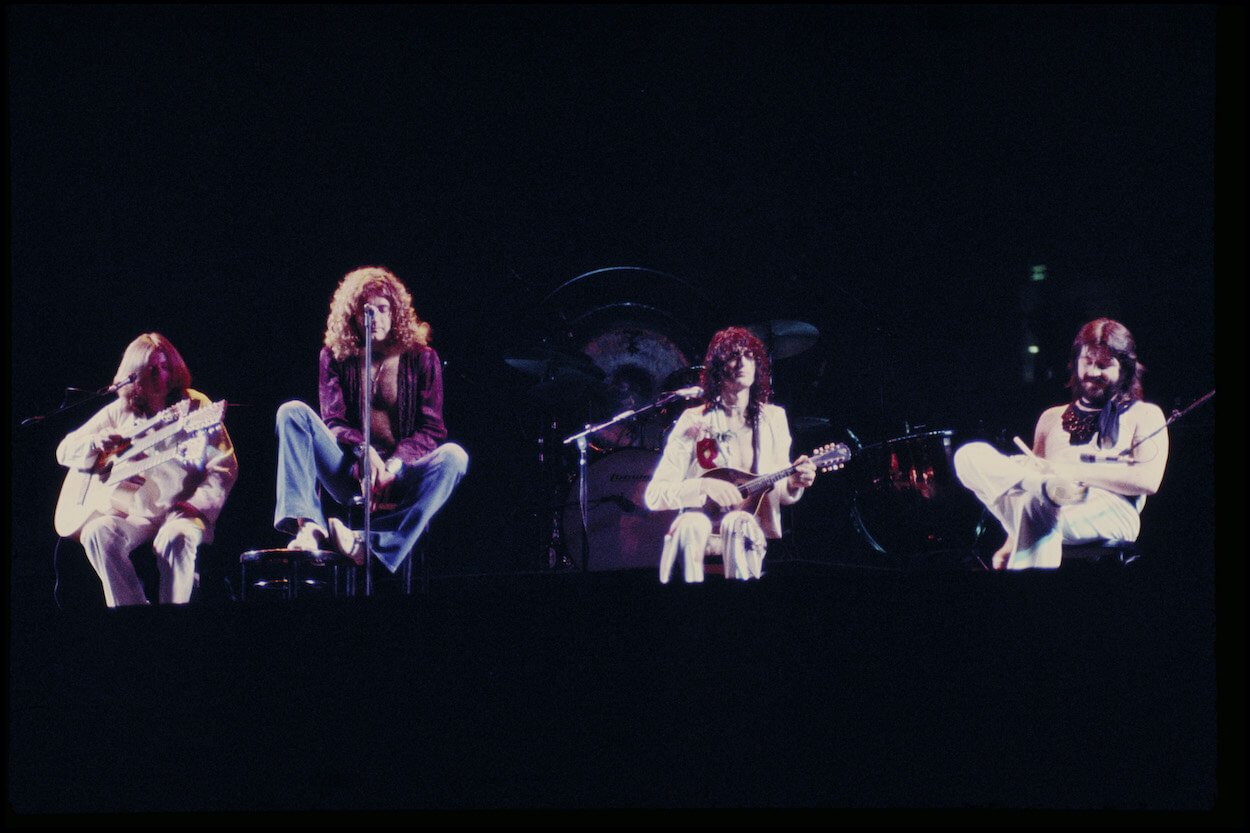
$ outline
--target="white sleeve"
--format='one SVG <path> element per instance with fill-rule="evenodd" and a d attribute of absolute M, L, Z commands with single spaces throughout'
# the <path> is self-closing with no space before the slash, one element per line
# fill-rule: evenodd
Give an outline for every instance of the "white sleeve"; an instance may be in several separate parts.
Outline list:
<path fill-rule="evenodd" d="M 82 470 L 90 470 L 98 458 L 99 450 L 94 441 L 100 433 L 116 427 L 117 423 L 116 413 L 121 407 L 116 401 L 104 407 L 82 426 L 64 437 L 56 449 L 56 458 L 59 465 Z"/>
<path fill-rule="evenodd" d="M 687 478 L 695 454 L 699 407 L 688 409 L 681 415 L 669 434 L 662 457 L 644 493 L 646 507 L 652 511 L 702 507 L 705 501 L 699 477 Z"/>

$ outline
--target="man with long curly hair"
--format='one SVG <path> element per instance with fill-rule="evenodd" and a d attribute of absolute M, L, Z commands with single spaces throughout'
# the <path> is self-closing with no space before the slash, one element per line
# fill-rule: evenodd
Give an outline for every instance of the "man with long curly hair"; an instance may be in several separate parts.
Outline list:
<path fill-rule="evenodd" d="M 1058 568 L 1062 562 L 1062 544 L 1098 541 L 1134 542 L 1140 530 L 1140 512 L 1147 496 L 1157 493 L 1170 449 L 1164 414 L 1158 406 L 1143 401 L 1141 378 L 1146 368 L 1138 361 L 1134 337 L 1123 324 L 1104 317 L 1085 323 L 1073 341 L 1069 360 L 1071 402 L 1044 410 L 1036 425 L 1031 453 L 1006 456 L 984 441 L 965 444 L 953 457 L 957 476 L 993 513 L 1006 531 L 1006 541 L 992 557 L 993 569 Z"/>
<path fill-rule="evenodd" d="M 190 388 L 191 374 L 179 351 L 159 332 L 138 335 L 126 348 L 115 376 L 117 398 L 61 441 L 56 452 L 58 463 L 78 472 L 103 472 L 102 463 L 117 475 L 106 489 L 93 491 L 105 499 L 86 501 L 78 512 L 72 493 L 61 496 L 74 511 L 62 517 L 62 503 L 58 504 L 58 531 L 78 539 L 100 579 L 107 607 L 149 604 L 149 600 L 131 560 L 131 552 L 150 542 L 157 557 L 158 603 L 189 603 L 195 585 L 198 545 L 212 542 L 215 523 L 236 480 L 239 467 L 229 435 L 217 419 L 204 420 L 202 432 L 171 431 L 175 425 L 190 425 L 197 410 L 211 406 L 208 396 Z M 126 464 L 137 473 L 131 478 L 120 474 Z M 165 461 L 147 468 L 143 462 Z"/>
<path fill-rule="evenodd" d="M 744 499 L 735 485 L 722 479 L 702 476 L 715 469 L 730 468 L 755 474 L 776 473 L 790 466 L 791 435 L 784 409 L 769 402 L 771 391 L 770 359 L 764 344 L 747 329 L 732 326 L 715 333 L 704 357 L 701 385 L 704 391 L 702 405 L 685 409 L 670 432 L 662 458 L 645 491 L 644 501 L 650 510 L 680 510 L 664 540 L 660 561 L 660 581 L 667 584 L 676 558 L 682 557 L 686 582 L 703 581 L 705 554 L 721 554 L 726 577 L 744 580 L 761 577 L 767 538 L 781 538 L 780 506 L 795 503 L 815 478 L 816 467 L 804 454 L 794 462 L 795 470 L 765 493 L 755 512 L 743 511 Z M 710 514 L 721 516 L 717 535 Z"/>
<path fill-rule="evenodd" d="M 438 354 L 428 343 L 430 328 L 416 316 L 409 291 L 392 272 L 382 267 L 363 267 L 346 274 L 333 295 L 319 366 L 320 416 L 303 402 L 289 401 L 279 408 L 276 421 L 279 447 L 275 528 L 293 535 L 291 548 L 311 551 L 332 548 L 364 564 L 363 538 L 337 518 L 326 520 L 316 486 L 319 482 L 339 504 L 347 505 L 361 492 L 361 459 L 368 454 L 374 504 L 393 503 L 397 509 L 377 515 L 371 526 L 370 549 L 391 572 L 399 568 L 436 512 L 443 506 L 468 468 L 468 455 L 458 444 L 446 442 L 447 430 L 443 420 L 442 366 Z M 363 339 L 373 343 L 368 407 L 362 409 Z M 366 305 L 374 311 L 372 332 L 364 333 Z M 363 418 L 369 418 L 371 445 L 364 447 Z"/>

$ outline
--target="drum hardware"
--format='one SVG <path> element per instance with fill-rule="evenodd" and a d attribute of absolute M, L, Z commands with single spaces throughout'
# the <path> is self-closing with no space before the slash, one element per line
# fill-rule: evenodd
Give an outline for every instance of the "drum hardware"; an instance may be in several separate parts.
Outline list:
<path fill-rule="evenodd" d="M 795 418 L 792 423 L 792 430 L 794 434 L 799 435 L 830 429 L 830 420 L 827 418 L 811 416 L 801 416 Z"/>
<path fill-rule="evenodd" d="M 661 455 L 649 449 L 624 448 L 611 451 L 590 463 L 584 475 L 568 488 L 561 510 L 562 539 L 567 557 L 580 558 L 587 571 L 639 568 L 653 568 L 657 565 L 663 542 L 675 512 L 671 511 L 649 511 L 645 505 L 645 491 Z M 584 516 L 580 502 L 584 495 L 587 499 Z"/>
<path fill-rule="evenodd" d="M 698 385 L 698 367 L 691 372 L 687 351 L 704 336 L 706 322 L 720 317 L 716 303 L 691 284 L 668 273 L 642 267 L 620 266 L 592 269 L 561 284 L 539 302 L 552 340 L 543 339 L 541 347 L 508 353 L 507 364 L 535 378 L 527 396 L 546 413 L 550 423 L 543 476 L 552 524 L 544 545 L 546 565 L 596 569 L 601 551 L 614 548 L 613 534 L 597 530 L 602 514 L 622 515 L 630 521 L 653 517 L 642 505 L 641 492 L 633 496 L 604 492 L 596 475 L 626 460 L 648 464 L 640 489 L 646 486 L 669 428 L 680 411 L 679 399 L 657 404 L 663 393 Z M 576 513 L 562 502 L 577 488 Z M 562 444 L 556 441 L 576 430 L 583 435 Z M 639 450 L 639 454 L 619 455 L 624 450 Z M 580 543 L 572 529 L 582 528 Z M 650 559 L 658 558 L 658 541 Z M 584 508 L 588 516 L 576 519 Z"/>
<path fill-rule="evenodd" d="M 503 359 L 508 365 L 529 375 L 547 380 L 552 374 L 569 375 L 579 375 L 598 380 L 603 379 L 604 373 L 590 358 L 584 355 L 575 355 L 554 350 L 546 346 L 509 352 Z"/>
<path fill-rule="evenodd" d="M 819 330 L 813 325 L 802 321 L 786 320 L 770 320 L 750 325 L 746 328 L 763 341 L 772 360 L 784 359 L 795 356 L 814 346 L 819 338 Z"/>
<path fill-rule="evenodd" d="M 704 365 L 694 365 L 689 367 L 683 367 L 669 374 L 663 381 L 662 386 L 664 390 L 674 390 L 700 384 Z"/>
<path fill-rule="evenodd" d="M 675 275 L 644 267 L 617 266 L 591 270 L 568 280 L 544 297 L 541 303 L 572 335 L 585 336 L 602 330 L 604 325 L 620 319 L 649 321 L 653 328 L 680 338 L 702 336 L 707 322 L 721 318 L 718 304 L 699 288 Z M 680 312 L 680 317 L 673 314 L 670 310 Z"/>
<path fill-rule="evenodd" d="M 578 502 L 582 531 L 582 570 L 588 570 L 590 559 L 590 527 L 588 514 L 590 506 L 588 494 L 587 456 L 588 438 L 618 424 L 634 419 L 643 414 L 678 400 L 694 399 L 703 396 L 703 389 L 697 386 L 664 393 L 659 398 L 640 408 L 628 409 L 597 425 L 588 425 L 581 431 L 565 438 L 562 442 L 566 446 L 574 442 L 578 451 Z M 627 511 L 633 511 L 634 507 L 642 504 L 641 499 L 631 500 Z M 647 472 L 646 477 L 648 481 L 652 472 Z"/>
<path fill-rule="evenodd" d="M 617 317 L 602 329 L 580 343 L 580 348 L 603 373 L 605 389 L 598 391 L 600 397 L 584 415 L 588 421 L 600 420 L 609 414 L 632 410 L 642 415 L 645 406 L 663 391 L 685 386 L 669 387 L 662 382 L 690 364 L 681 347 L 653 323 L 636 318 Z M 601 448 L 639 447 L 660 448 L 667 426 L 659 412 L 652 412 L 645 418 L 610 426 L 596 433 L 592 438 L 594 445 Z"/>
<path fill-rule="evenodd" d="M 872 548 L 883 555 L 904 557 L 941 552 L 971 552 L 982 507 L 954 476 L 952 430 L 939 430 L 907 435 L 866 446 L 856 451 L 850 467 L 854 484 L 852 515 L 856 527 Z"/>

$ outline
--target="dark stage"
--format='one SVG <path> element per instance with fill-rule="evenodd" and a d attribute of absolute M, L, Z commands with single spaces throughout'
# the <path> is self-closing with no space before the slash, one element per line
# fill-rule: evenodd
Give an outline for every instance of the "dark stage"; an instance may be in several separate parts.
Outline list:
<path fill-rule="evenodd" d="M 10 786 L 12 807 L 22 813 L 624 807 L 752 807 L 1209 810 L 1215 803 L 1214 621 L 1187 586 L 1147 572 L 1097 574 L 875 573 L 780 561 L 760 582 L 659 586 L 650 571 L 440 578 L 424 596 L 84 612 L 17 617 L 12 669 Z"/>
<path fill-rule="evenodd" d="M 1244 390 L 1244 13 L 1217 6 L 733 6 L 20 6 L 7 8 L 11 323 L 9 811 L 18 824 L 68 814 L 615 808 L 945 809 L 1016 821 L 1037 810 L 1109 811 L 1123 821 L 1244 819 L 1244 546 L 1215 533 L 1243 511 L 1244 483 L 1216 483 L 1217 466 L 1244 459 L 1244 441 L 1215 417 L 1219 402 L 1239 414 Z M 240 554 L 286 544 L 274 527 L 277 408 L 291 399 L 317 404 L 317 360 L 332 292 L 348 270 L 376 263 L 405 281 L 443 363 L 446 422 L 470 469 L 428 533 L 428 587 L 406 597 L 384 582 L 374 598 L 238 601 Z M 1003 537 L 941 465 L 931 472 L 936 511 L 917 521 L 890 501 L 881 466 L 948 441 L 1031 439 L 1039 412 L 1065 400 L 1069 344 L 1082 323 L 1106 315 L 1135 335 L 1147 399 L 1171 416 L 1224 382 L 1221 394 L 1171 424 L 1167 474 L 1141 514 L 1143 559 L 1128 569 L 1010 575 L 978 569 Z M 110 383 L 125 345 L 145 331 L 163 332 L 187 359 L 196 389 L 222 400 L 241 473 L 201 562 L 198 597 L 188 607 L 105 610 L 98 581 L 75 544 L 58 547 L 52 521 L 64 474 L 54 449 L 101 404 L 81 397 Z M 622 409 L 627 386 L 642 402 L 693 382 L 711 334 L 731 324 L 770 333 L 775 399 L 789 414 L 796 455 L 836 441 L 855 451 L 847 469 L 827 473 L 789 510 L 761 581 L 659 585 L 648 545 L 621 555 L 647 518 L 637 502 L 675 412 L 655 413 L 595 442 L 584 474 L 563 438 Z M 576 494 L 585 480 L 602 522 L 588 571 L 582 572 Z"/>

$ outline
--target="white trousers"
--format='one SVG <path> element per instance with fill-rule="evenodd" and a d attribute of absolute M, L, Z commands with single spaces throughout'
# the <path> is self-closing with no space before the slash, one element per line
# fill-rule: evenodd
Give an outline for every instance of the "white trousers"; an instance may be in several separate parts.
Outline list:
<path fill-rule="evenodd" d="M 100 579 L 108 607 L 149 604 L 143 586 L 130 559 L 130 553 L 143 544 L 151 541 L 157 557 L 156 562 L 159 578 L 159 603 L 185 604 L 190 601 L 195 579 L 196 554 L 204 533 L 198 522 L 182 517 L 175 517 L 158 524 L 157 520 L 114 516 L 102 516 L 92 519 L 84 527 L 79 538 L 90 562 Z"/>
<path fill-rule="evenodd" d="M 1134 505 L 1122 495 L 1092 486 L 1084 502 L 1059 507 L 1054 505 L 1042 494 L 1042 475 L 1030 466 L 1023 455 L 1005 456 L 987 442 L 973 442 L 960 447 L 953 456 L 957 478 L 980 499 L 1016 542 L 1006 569 L 1058 568 L 1062 558 L 1062 545 L 1100 541 L 1135 541 L 1140 531 L 1140 516 Z"/>
<path fill-rule="evenodd" d="M 722 517 L 719 534 L 713 539 L 711 519 L 699 512 L 683 512 L 676 517 L 664 539 L 659 570 L 660 583 L 668 583 L 674 563 L 680 554 L 684 567 L 685 582 L 702 582 L 704 578 L 704 558 L 709 550 L 722 552 L 726 578 L 745 580 L 761 577 L 767 539 L 755 515 L 742 511 L 733 511 Z"/>

